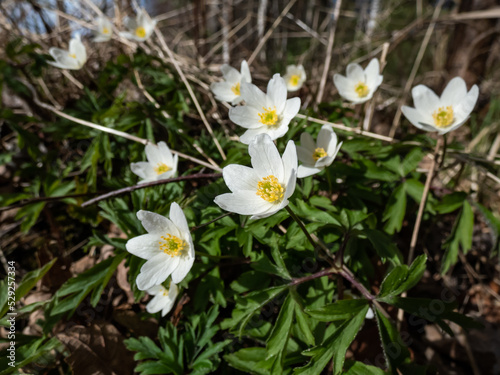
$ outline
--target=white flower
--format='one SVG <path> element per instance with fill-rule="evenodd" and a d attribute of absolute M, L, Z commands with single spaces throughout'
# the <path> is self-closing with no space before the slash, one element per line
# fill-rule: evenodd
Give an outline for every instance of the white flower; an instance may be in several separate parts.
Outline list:
<path fill-rule="evenodd" d="M 301 134 L 301 146 L 297 146 L 297 154 L 298 158 L 303 164 L 298 167 L 297 178 L 303 178 L 319 172 L 323 169 L 331 164 L 335 158 L 343 142 L 338 143 L 337 136 L 330 125 L 323 125 L 318 135 L 316 144 L 309 133 L 305 132 Z"/>
<path fill-rule="evenodd" d="M 306 74 L 304 69 L 302 65 L 288 65 L 285 76 L 283 77 L 286 83 L 288 92 L 298 91 L 302 86 L 306 79 Z"/>
<path fill-rule="evenodd" d="M 162 311 L 161 315 L 164 316 L 171 310 L 175 302 L 175 300 L 178 294 L 178 288 L 175 283 L 171 282 L 169 289 L 167 289 L 161 285 L 156 285 L 148 289 L 147 292 L 148 293 L 155 296 L 149 302 L 146 306 L 146 311 L 152 314 Z"/>
<path fill-rule="evenodd" d="M 110 40 L 112 36 L 112 26 L 113 28 L 111 21 L 107 18 L 103 16 L 101 16 L 97 18 L 97 28 L 94 32 L 95 37 L 94 37 L 93 41 L 96 42 L 105 42 Z"/>
<path fill-rule="evenodd" d="M 288 204 L 288 199 L 294 192 L 296 183 L 297 157 L 294 141 L 289 141 L 281 158 L 275 145 L 267 134 L 261 134 L 256 136 L 249 146 L 252 168 L 240 165 L 232 164 L 223 168 L 223 177 L 227 186 L 233 192 L 220 195 L 215 198 L 215 203 L 225 210 L 243 215 L 252 215 L 251 219 L 268 217 L 284 207 Z"/>
<path fill-rule="evenodd" d="M 87 56 L 85 47 L 81 41 L 80 35 L 76 35 L 76 37 L 72 38 L 69 43 L 69 50 L 64 50 L 59 48 L 53 47 L 49 49 L 49 54 L 54 58 L 55 62 L 49 61 L 47 62 L 54 66 L 59 68 L 73 70 L 77 70 L 81 69 L 87 60 Z"/>
<path fill-rule="evenodd" d="M 147 12 L 141 7 L 137 14 L 135 19 L 128 17 L 125 18 L 124 23 L 128 31 L 126 32 L 121 32 L 120 35 L 128 39 L 134 40 L 140 42 L 147 40 L 153 32 L 156 25 L 157 21 L 153 19 L 151 19 Z"/>
<path fill-rule="evenodd" d="M 418 85 L 412 89 L 412 94 L 415 108 L 403 106 L 402 111 L 406 118 L 415 126 L 423 130 L 432 132 L 436 131 L 440 134 L 444 134 L 459 127 L 466 122 L 475 106 L 479 93 L 478 86 L 474 85 L 468 93 L 465 81 L 459 77 L 454 77 L 448 84 L 439 98 L 431 89 L 423 85 Z"/>
<path fill-rule="evenodd" d="M 138 183 L 143 183 L 172 177 L 177 173 L 178 155 L 173 155 L 169 148 L 165 142 L 159 142 L 158 145 L 149 144 L 145 146 L 145 151 L 148 162 L 142 162 L 132 163 L 130 165 L 132 172 L 143 179 Z"/>
<path fill-rule="evenodd" d="M 224 78 L 224 82 L 218 82 L 212 83 L 210 87 L 217 100 L 229 102 L 233 105 L 237 104 L 242 101 L 240 89 L 242 83 L 251 83 L 252 80 L 248 64 L 244 59 L 241 64 L 241 71 L 239 72 L 234 68 L 226 64 L 223 64 L 220 69 Z"/>
<path fill-rule="evenodd" d="M 170 208 L 170 219 L 155 213 L 141 210 L 137 212 L 137 216 L 148 233 L 128 240 L 126 247 L 127 251 L 148 261 L 142 267 L 140 273 L 136 279 L 137 287 L 141 290 L 146 290 L 165 281 L 170 275 L 174 284 L 179 284 L 185 277 L 192 267 L 194 260 L 194 247 L 185 216 L 182 210 L 178 204 L 174 202 Z"/>
<path fill-rule="evenodd" d="M 300 108 L 300 98 L 294 98 L 287 100 L 287 91 L 285 81 L 279 74 L 275 74 L 268 84 L 266 95 L 259 88 L 252 84 L 245 83 L 241 85 L 241 94 L 246 105 L 238 107 L 234 107 L 229 110 L 229 118 L 236 124 L 248 129 L 240 138 L 241 143 L 248 144 L 258 134 L 267 134 L 274 140 L 284 135 L 288 130 L 288 126 L 290 122 L 296 115 Z"/>
<path fill-rule="evenodd" d="M 338 74 L 334 74 L 334 83 L 340 95 L 344 98 L 355 104 L 363 103 L 372 98 L 374 93 L 381 83 L 382 83 L 383 77 L 380 73 L 379 63 L 378 59 L 374 58 L 369 63 L 364 71 L 359 64 L 353 63 L 348 65 L 346 71 L 346 76 Z"/>

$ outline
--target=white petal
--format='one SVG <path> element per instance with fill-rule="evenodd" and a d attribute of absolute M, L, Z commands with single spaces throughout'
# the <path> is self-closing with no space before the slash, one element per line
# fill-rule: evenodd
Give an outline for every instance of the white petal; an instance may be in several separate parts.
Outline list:
<path fill-rule="evenodd" d="M 71 39 L 69 45 L 69 53 L 75 55 L 77 61 L 80 68 L 84 65 L 87 60 L 87 56 L 85 47 L 81 41 L 79 36 Z"/>
<path fill-rule="evenodd" d="M 253 129 L 249 129 L 244 133 L 240 136 L 240 142 L 248 145 L 254 140 L 257 135 L 262 134 L 268 134 L 269 130 L 270 129 L 266 126 L 261 126 L 261 127 Z M 271 139 L 273 139 L 272 136 Z"/>
<path fill-rule="evenodd" d="M 337 137 L 333 130 L 331 126 L 327 125 L 323 125 L 318 135 L 317 139 L 317 143 L 318 147 L 323 148 L 328 155 L 332 155 L 337 145 Z"/>
<path fill-rule="evenodd" d="M 297 151 L 297 155 L 299 160 L 303 163 L 310 166 L 314 166 L 315 165 L 315 161 L 313 157 L 314 148 L 312 152 L 310 149 L 302 147 L 303 146 L 298 146 L 296 147 Z"/>
<path fill-rule="evenodd" d="M 147 293 L 151 295 L 156 295 L 165 291 L 165 288 L 161 285 L 155 285 L 147 290 Z"/>
<path fill-rule="evenodd" d="M 296 97 L 288 100 L 286 100 L 285 106 L 283 111 L 283 115 L 285 119 L 290 119 L 290 120 L 296 116 L 300 109 L 301 102 L 300 98 Z"/>
<path fill-rule="evenodd" d="M 235 83 L 240 82 L 241 78 L 241 74 L 234 68 L 227 64 L 222 64 L 224 65 L 221 65 L 220 69 L 224 78 L 224 80 L 231 84 Z"/>
<path fill-rule="evenodd" d="M 457 121 L 465 121 L 469 117 L 475 106 L 478 99 L 479 91 L 478 86 L 474 85 L 464 98 L 454 107 L 455 115 Z"/>
<path fill-rule="evenodd" d="M 314 152 L 314 151 L 316 147 L 316 143 L 315 143 L 313 138 L 309 133 L 305 132 L 303 132 L 300 137 L 301 147 L 305 149 L 311 153 Z"/>
<path fill-rule="evenodd" d="M 153 144 L 148 144 L 145 146 L 145 150 L 146 156 L 149 162 L 154 166 L 162 162 L 161 152 L 160 151 L 158 146 Z"/>
<path fill-rule="evenodd" d="M 128 252 L 143 259 L 150 259 L 161 252 L 159 243 L 160 239 L 158 235 L 145 234 L 129 239 L 126 244 L 126 248 Z"/>
<path fill-rule="evenodd" d="M 424 113 L 431 113 L 440 106 L 440 100 L 438 96 L 431 89 L 424 85 L 418 85 L 412 89 L 412 95 L 415 107 L 419 112 Z"/>
<path fill-rule="evenodd" d="M 260 180 L 253 168 L 235 164 L 231 164 L 223 168 L 223 177 L 226 184 L 231 191 L 234 192 L 242 190 L 257 190 L 258 183 Z"/>
<path fill-rule="evenodd" d="M 250 83 L 241 83 L 240 88 L 240 93 L 242 97 L 246 104 L 254 107 L 259 110 L 260 110 L 267 106 L 267 98 L 265 94 L 256 86 Z"/>
<path fill-rule="evenodd" d="M 262 127 L 264 125 L 258 120 L 260 119 L 259 115 L 259 111 L 253 107 L 247 106 L 240 106 L 238 107 L 234 107 L 230 108 L 229 113 L 229 117 L 231 121 L 238 125 L 248 129 L 254 129 Z"/>
<path fill-rule="evenodd" d="M 433 124 L 429 123 L 428 118 L 424 117 L 417 109 L 410 107 L 406 106 L 402 106 L 401 110 L 404 115 L 408 120 L 411 123 L 418 128 L 427 131 L 436 131 L 436 128 L 429 126 Z M 429 125 L 425 125 L 425 124 L 429 124 Z"/>
<path fill-rule="evenodd" d="M 138 176 L 144 179 L 145 179 L 148 174 L 146 171 L 152 170 L 152 169 L 151 165 L 147 162 L 138 162 L 136 163 L 131 163 L 130 166 L 132 172 Z"/>
<path fill-rule="evenodd" d="M 163 318 L 169 312 L 170 312 L 173 307 L 175 303 L 175 299 L 168 299 L 163 309 L 162 308 L 162 312 L 161 314 Z"/>
<path fill-rule="evenodd" d="M 296 173 L 298 166 L 297 153 L 295 144 L 292 140 L 288 141 L 288 142 L 282 157 L 284 170 L 284 178 L 283 182 L 287 184 L 292 173 Z M 288 191 L 288 184 L 287 189 Z"/>
<path fill-rule="evenodd" d="M 162 141 L 158 143 L 158 148 L 160 155 L 161 161 L 171 168 L 173 167 L 173 157 L 172 153 L 169 148 L 165 142 Z"/>
<path fill-rule="evenodd" d="M 315 166 L 317 168 L 323 168 L 328 166 L 331 165 L 334 159 L 335 158 L 330 156 L 326 156 L 321 158 L 320 158 L 316 161 Z"/>
<path fill-rule="evenodd" d="M 237 213 L 241 215 L 254 215 L 268 211 L 271 208 L 275 206 L 273 203 L 268 202 L 256 195 L 256 191 L 237 191 L 239 192 L 223 194 L 215 197 L 214 201 L 218 206 L 227 211 Z"/>
<path fill-rule="evenodd" d="M 288 198 L 292 195 L 294 191 L 296 186 L 297 174 L 297 169 L 292 169 L 289 176 L 288 180 L 286 183 L 286 189 L 281 207 L 287 206 L 288 202 Z"/>
<path fill-rule="evenodd" d="M 304 178 L 315 174 L 320 172 L 323 169 L 321 168 L 309 167 L 304 165 L 300 165 L 298 168 L 297 178 Z"/>
<path fill-rule="evenodd" d="M 380 67 L 379 62 L 377 58 L 375 58 L 370 61 L 368 65 L 365 69 L 366 82 L 365 82 L 371 92 L 374 92 L 382 82 L 382 77 L 380 74 Z"/>
<path fill-rule="evenodd" d="M 146 262 L 142 267 L 141 271 L 136 280 L 137 285 L 140 290 L 146 290 L 155 285 L 160 284 L 165 281 L 175 268 L 178 266 L 180 257 L 171 257 L 164 253 L 160 253 Z"/>
<path fill-rule="evenodd" d="M 283 78 L 279 74 L 275 74 L 268 84 L 267 90 L 267 94 L 270 101 L 268 103 L 268 107 L 275 106 L 278 114 L 280 114 L 284 111 L 287 100 L 287 89 L 286 84 Z M 300 107 L 300 98 L 299 100 L 299 109 Z"/>
<path fill-rule="evenodd" d="M 465 81 L 460 77 L 455 77 L 449 82 L 443 91 L 441 97 L 441 104 L 444 106 L 456 106 L 467 94 L 467 89 Z"/>
<path fill-rule="evenodd" d="M 365 73 L 361 66 L 356 63 L 352 63 L 347 66 L 346 72 L 346 76 L 349 80 L 354 82 L 355 83 L 361 82 L 365 82 Z"/>
<path fill-rule="evenodd" d="M 186 217 L 183 211 L 179 205 L 175 202 L 173 202 L 170 207 L 170 213 L 169 215 L 170 219 L 179 230 L 182 237 L 186 236 L 185 235 L 190 233 Z"/>
<path fill-rule="evenodd" d="M 177 284 L 181 282 L 186 276 L 191 269 L 194 262 L 194 257 L 187 256 L 185 257 L 177 257 L 179 258 L 179 262 L 177 266 L 173 271 L 171 275 L 172 279 L 173 282 Z"/>
<path fill-rule="evenodd" d="M 168 301 L 168 297 L 163 295 L 164 294 L 157 294 L 146 306 L 146 311 L 151 314 L 153 314 L 163 309 L 165 305 Z"/>
<path fill-rule="evenodd" d="M 235 95 L 232 90 L 232 86 L 230 83 L 226 82 L 215 82 L 217 83 L 212 83 L 210 87 L 211 90 L 214 94 L 216 99 L 222 101 L 230 102 L 232 101 L 239 96 Z"/>
<path fill-rule="evenodd" d="M 137 212 L 137 216 L 148 233 L 161 235 L 170 234 L 179 237 L 179 233 L 177 227 L 173 224 L 171 220 L 161 215 L 149 211 L 141 210 Z"/>
<path fill-rule="evenodd" d="M 252 80 L 248 64 L 246 60 L 243 60 L 241 63 L 241 82 L 251 83 L 252 81 Z"/>
<path fill-rule="evenodd" d="M 258 134 L 249 145 L 249 152 L 251 159 L 251 163 L 258 177 L 263 178 L 273 174 L 279 181 L 283 181 L 284 175 L 283 163 L 276 146 L 275 145 L 267 134 Z"/>
<path fill-rule="evenodd" d="M 335 74 L 334 77 L 334 83 L 336 88 L 337 88 L 339 95 L 346 99 L 350 101 L 354 101 L 358 99 L 357 95 L 354 91 L 354 86 L 357 82 L 353 82 L 347 78 L 339 74 Z"/>

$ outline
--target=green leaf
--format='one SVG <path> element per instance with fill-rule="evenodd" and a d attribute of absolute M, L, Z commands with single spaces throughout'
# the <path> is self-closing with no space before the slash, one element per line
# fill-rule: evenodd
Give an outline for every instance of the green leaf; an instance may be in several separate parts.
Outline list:
<path fill-rule="evenodd" d="M 344 375 L 386 375 L 386 372 L 378 368 L 373 366 L 367 365 L 361 362 L 356 362 L 348 361 L 345 366 L 346 371 Z"/>
<path fill-rule="evenodd" d="M 410 358 L 410 354 L 408 349 L 402 340 L 397 329 L 390 320 L 386 317 L 376 308 L 376 317 L 385 358 L 389 369 L 393 374 L 397 374 L 396 370 L 397 370 L 400 364 Z"/>
<path fill-rule="evenodd" d="M 267 351 L 266 355 L 266 359 L 277 356 L 281 357 L 282 354 L 286 346 L 290 332 L 294 315 L 294 302 L 289 293 L 280 310 L 278 317 L 267 341 L 266 347 Z"/>
<path fill-rule="evenodd" d="M 15 296 L 15 300 L 18 301 L 28 293 L 36 284 L 50 269 L 57 260 L 55 257 L 53 260 L 46 264 L 42 268 L 32 271 L 28 272 L 23 278 L 18 286 L 17 285 Z M 0 313 L 0 317 L 4 316 L 8 310 L 9 305 L 6 304 L 2 306 Z"/>
<path fill-rule="evenodd" d="M 258 347 L 251 347 L 249 348 L 245 348 L 231 354 L 225 355 L 224 358 L 229 364 L 231 366 L 238 370 L 246 372 L 251 374 L 266 375 L 271 375 L 270 368 L 272 364 L 272 360 L 268 360 L 267 364 L 265 359 L 266 353 L 266 349 Z"/>
<path fill-rule="evenodd" d="M 471 205 L 465 200 L 463 203 L 462 211 L 456 220 L 454 226 L 450 235 L 443 244 L 445 251 L 442 261 L 441 273 L 445 274 L 449 269 L 453 265 L 457 262 L 458 258 L 459 247 L 461 247 L 465 255 L 472 248 L 472 241 L 474 221 L 474 216 Z"/>
<path fill-rule="evenodd" d="M 426 269 L 426 262 L 427 258 L 426 255 L 421 255 L 416 258 L 410 267 L 403 265 L 398 266 L 388 273 L 381 285 L 379 294 L 379 298 L 383 298 L 387 296 L 393 296 L 398 295 L 410 289 L 418 283 Z"/>
<path fill-rule="evenodd" d="M 407 201 L 406 196 L 406 186 L 404 183 L 393 190 L 385 209 L 383 216 L 383 221 L 386 221 L 384 228 L 387 233 L 392 234 L 401 230 L 406 211 L 406 205 Z"/>
<path fill-rule="evenodd" d="M 295 368 L 294 373 L 305 375 L 315 375 L 320 373 L 327 365 L 333 357 L 333 374 L 336 375 L 340 374 L 342 370 L 346 352 L 349 346 L 354 339 L 361 327 L 368 309 L 368 305 L 367 304 L 354 316 L 345 322 L 332 333 L 321 345 L 311 349 L 312 359 L 305 367 Z M 308 355 L 308 351 L 304 351 L 302 355 Z"/>
<path fill-rule="evenodd" d="M 354 315 L 358 313 L 362 310 L 368 305 L 368 301 L 365 299 L 347 299 L 343 300 L 340 300 L 334 303 L 326 305 L 322 307 L 315 309 L 306 309 L 305 312 L 312 317 L 320 321 L 329 322 L 334 321 L 345 320 L 350 318 Z"/>
<path fill-rule="evenodd" d="M 401 253 L 390 237 L 383 232 L 378 230 L 365 228 L 360 233 L 364 234 L 370 242 L 377 253 L 381 258 L 384 263 L 387 259 L 394 265 L 399 265 L 403 262 L 403 257 Z"/>

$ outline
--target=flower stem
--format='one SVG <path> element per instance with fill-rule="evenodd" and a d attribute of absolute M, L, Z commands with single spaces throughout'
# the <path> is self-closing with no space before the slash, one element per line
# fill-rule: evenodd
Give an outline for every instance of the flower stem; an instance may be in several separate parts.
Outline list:
<path fill-rule="evenodd" d="M 313 274 L 300 278 L 296 278 L 291 281 L 288 285 L 290 286 L 294 286 L 302 283 L 308 281 L 325 276 L 337 273 L 338 271 L 337 269 L 333 268 L 328 268 Z"/>
<path fill-rule="evenodd" d="M 299 226 L 313 247 L 314 250 L 318 245 L 311 236 L 304 224 L 293 211 L 288 205 L 285 208 L 289 214 Z"/>
<path fill-rule="evenodd" d="M 434 154 L 434 158 L 432 161 L 430 169 L 427 176 L 421 201 L 419 207 L 415 224 L 411 240 L 407 264 L 409 264 L 413 261 L 415 249 L 418 237 L 420 225 L 422 220 L 424 210 L 432 179 L 434 175 L 434 170 L 436 165 L 439 152 L 441 145 L 442 138 L 438 138 L 435 149 Z"/>

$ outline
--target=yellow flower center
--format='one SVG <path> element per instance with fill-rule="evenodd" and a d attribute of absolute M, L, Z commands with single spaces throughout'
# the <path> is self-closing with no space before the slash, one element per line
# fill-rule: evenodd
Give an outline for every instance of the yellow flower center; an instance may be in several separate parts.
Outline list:
<path fill-rule="evenodd" d="M 276 107 L 272 107 L 275 109 L 271 109 L 271 107 L 267 108 L 263 107 L 264 112 L 263 113 L 259 113 L 260 121 L 262 123 L 265 125 L 270 126 L 274 126 L 278 122 L 279 118 L 276 112 Z"/>
<path fill-rule="evenodd" d="M 263 199 L 271 203 L 278 201 L 279 203 L 283 199 L 285 190 L 278 180 L 274 175 L 270 175 L 263 178 L 262 181 L 258 182 L 258 187 L 256 195 L 260 196 Z"/>
<path fill-rule="evenodd" d="M 108 33 L 109 35 L 110 31 L 107 27 L 103 27 L 102 32 L 102 33 L 107 35 Z"/>
<path fill-rule="evenodd" d="M 298 75 L 292 75 L 289 80 L 290 85 L 295 86 L 297 86 L 299 84 L 300 76 Z"/>
<path fill-rule="evenodd" d="M 141 38 L 145 38 L 146 34 L 146 31 L 144 27 L 140 26 L 136 28 L 135 33 L 137 37 Z"/>
<path fill-rule="evenodd" d="M 316 161 L 321 158 L 327 156 L 327 155 L 326 151 L 322 148 L 318 147 L 320 148 L 316 148 L 313 154 L 313 157 L 315 161 Z"/>
<path fill-rule="evenodd" d="M 355 91 L 360 98 L 366 97 L 369 93 L 369 89 L 367 85 L 366 84 L 362 82 L 358 82 L 355 86 Z"/>
<path fill-rule="evenodd" d="M 452 106 L 448 106 L 446 107 L 441 107 L 432 114 L 434 121 L 434 123 L 437 127 L 442 128 L 446 128 L 452 124 L 454 120 L 454 115 L 453 108 Z"/>
<path fill-rule="evenodd" d="M 161 236 L 162 241 L 159 241 L 160 249 L 161 250 L 172 257 L 180 255 L 186 246 L 186 242 L 177 237 L 170 234 L 165 235 L 167 236 Z"/>
<path fill-rule="evenodd" d="M 76 54 L 69 54 L 70 57 L 76 59 Z"/>
<path fill-rule="evenodd" d="M 158 175 L 162 174 L 171 170 L 171 168 L 165 164 L 163 163 L 158 163 L 157 167 L 154 168 L 154 169 L 157 174 Z"/>
<path fill-rule="evenodd" d="M 169 292 L 167 289 L 164 289 L 163 294 L 164 296 L 168 296 Z"/>
<path fill-rule="evenodd" d="M 236 95 L 239 96 L 240 96 L 240 82 L 237 83 L 231 87 L 232 92 Z"/>

